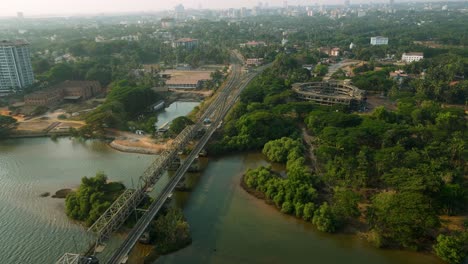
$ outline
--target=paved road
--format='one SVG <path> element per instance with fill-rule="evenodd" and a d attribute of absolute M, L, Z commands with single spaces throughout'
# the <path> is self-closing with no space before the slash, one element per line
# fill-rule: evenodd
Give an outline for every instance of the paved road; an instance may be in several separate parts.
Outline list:
<path fill-rule="evenodd" d="M 335 73 L 340 69 L 351 65 L 355 65 L 361 62 L 362 61 L 356 60 L 343 60 L 345 61 L 341 61 L 335 64 L 330 65 L 328 69 L 328 73 L 324 76 L 323 80 L 325 81 L 331 79 L 331 76 Z"/>

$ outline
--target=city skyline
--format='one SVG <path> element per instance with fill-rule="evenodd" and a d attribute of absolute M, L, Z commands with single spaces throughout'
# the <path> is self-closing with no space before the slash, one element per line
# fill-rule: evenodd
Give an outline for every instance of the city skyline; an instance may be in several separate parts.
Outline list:
<path fill-rule="evenodd" d="M 249 7 L 250 8 L 259 4 L 260 2 L 269 6 L 281 7 L 285 4 L 283 0 L 258 1 L 240 0 L 234 3 L 229 1 L 205 0 L 184 0 L 175 2 L 169 1 L 165 2 L 161 1 L 141 0 L 102 0 L 97 2 L 90 0 L 73 1 L 47 0 L 42 1 L 34 0 L 17 0 L 2 8 L 0 11 L 0 17 L 12 17 L 16 16 L 18 12 L 24 13 L 24 17 L 33 16 L 60 15 L 91 14 L 108 13 L 152 12 L 156 11 L 173 10 L 176 5 L 181 4 L 188 8 L 196 9 L 200 7 L 210 9 L 219 9 Z M 287 5 L 300 5 L 304 6 L 309 5 L 321 4 L 328 5 L 336 5 L 345 4 L 345 0 L 289 0 Z M 382 3 L 388 3 L 388 0 L 377 0 L 372 2 L 364 0 L 351 0 L 349 4 Z"/>

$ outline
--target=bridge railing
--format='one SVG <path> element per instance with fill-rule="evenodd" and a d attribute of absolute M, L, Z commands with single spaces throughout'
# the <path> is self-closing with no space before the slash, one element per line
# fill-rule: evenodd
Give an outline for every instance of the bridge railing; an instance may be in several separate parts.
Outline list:
<path fill-rule="evenodd" d="M 164 151 L 159 155 L 155 159 L 140 177 L 137 190 L 127 189 L 104 213 L 87 231 L 96 233 L 98 237 L 96 246 L 112 232 L 119 228 L 144 197 L 146 190 L 155 184 L 176 156 L 179 151 L 183 149 L 186 145 L 194 136 L 203 125 L 202 122 L 205 118 L 214 114 L 216 119 L 224 112 L 227 107 L 227 94 L 232 89 L 233 85 L 240 74 L 238 70 L 238 65 L 234 64 L 234 74 L 230 76 L 223 90 L 215 95 L 216 97 L 213 101 L 203 113 L 199 121 L 194 125 L 186 127 L 173 141 L 169 149 Z M 65 254 L 62 258 L 66 259 L 66 256 L 71 256 L 77 254 Z"/>
<path fill-rule="evenodd" d="M 79 264 L 80 260 L 82 256 L 79 254 L 70 253 L 66 253 L 54 264 Z"/>
<path fill-rule="evenodd" d="M 126 189 L 117 199 L 98 219 L 88 230 L 89 231 L 98 234 L 98 243 L 102 239 L 107 237 L 111 232 L 121 225 L 132 211 L 132 207 L 136 207 L 136 206 L 141 200 L 143 198 L 139 191 L 132 189 Z"/>

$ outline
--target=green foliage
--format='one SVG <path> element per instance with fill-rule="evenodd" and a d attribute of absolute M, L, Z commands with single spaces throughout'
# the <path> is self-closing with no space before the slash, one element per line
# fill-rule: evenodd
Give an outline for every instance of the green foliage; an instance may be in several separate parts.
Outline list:
<path fill-rule="evenodd" d="M 309 202 L 304 205 L 303 210 L 302 218 L 306 221 L 308 221 L 312 220 L 316 208 L 314 203 Z"/>
<path fill-rule="evenodd" d="M 313 71 L 317 76 L 325 76 L 328 72 L 328 67 L 326 65 L 320 64 L 316 66 Z"/>
<path fill-rule="evenodd" d="M 16 119 L 13 118 L 9 116 L 6 116 L 0 115 L 0 139 L 5 137 L 10 133 L 11 129 L 15 126 L 17 122 Z"/>
<path fill-rule="evenodd" d="M 334 215 L 330 206 L 325 202 L 314 212 L 314 217 L 313 215 L 312 223 L 316 225 L 318 230 L 325 232 L 327 232 L 332 233 L 336 231 L 336 220 Z"/>
<path fill-rule="evenodd" d="M 406 192 L 398 193 L 384 192 L 375 196 L 373 202 L 368 214 L 368 219 L 372 227 L 390 244 L 395 243 L 400 246 L 410 248 L 416 248 L 420 245 L 422 240 L 428 237 L 433 229 L 439 226 L 439 220 L 432 205 L 427 202 L 429 198 L 417 192 Z"/>
<path fill-rule="evenodd" d="M 150 234 L 151 242 L 155 244 L 155 249 L 159 255 L 164 255 L 173 252 L 190 244 L 192 240 L 190 234 L 190 228 L 188 223 L 185 219 L 182 211 L 178 208 L 170 208 L 165 215 L 160 216 L 154 221 L 150 227 Z"/>
<path fill-rule="evenodd" d="M 468 98 L 468 82 L 464 80 L 460 80 L 460 77 L 466 75 L 466 67 L 463 61 L 463 57 L 453 54 L 445 54 L 415 63 L 407 68 L 407 72 L 419 74 L 424 71 L 424 79 L 417 79 L 409 83 L 409 88 L 418 98 L 458 104 L 466 104 L 466 98 Z"/>
<path fill-rule="evenodd" d="M 316 134 L 320 133 L 326 127 L 335 127 L 339 128 L 354 127 L 360 125 L 363 119 L 359 116 L 354 114 L 349 114 L 341 112 L 323 111 L 319 110 L 317 111 L 312 111 L 308 116 L 305 121 L 308 128 Z"/>
<path fill-rule="evenodd" d="M 301 147 L 301 143 L 298 141 L 290 138 L 284 137 L 277 140 L 273 140 L 268 142 L 264 145 L 263 152 L 267 157 L 270 161 L 281 163 L 286 163 L 288 158 L 288 154 L 292 151 L 300 151 Z"/>
<path fill-rule="evenodd" d="M 363 73 L 364 74 L 356 75 L 352 80 L 354 85 L 361 89 L 365 90 L 376 91 L 389 91 L 393 85 L 393 81 L 388 79 L 388 71 L 381 70 L 379 71 L 371 71 Z"/>
<path fill-rule="evenodd" d="M 273 201 L 277 208 L 286 214 L 293 214 L 297 217 L 302 218 L 308 222 L 312 219 L 315 208 L 314 202 L 317 200 L 318 196 L 317 192 L 313 185 L 317 183 L 317 179 L 311 174 L 309 168 L 304 163 L 300 146 L 295 144 L 299 143 L 289 138 L 281 138 L 283 139 L 268 142 L 265 146 L 269 145 L 272 146 L 277 143 L 288 142 L 288 146 L 294 146 L 290 153 L 286 153 L 287 163 L 286 169 L 287 173 L 287 178 L 283 178 L 279 176 L 268 167 L 260 167 L 256 169 L 249 169 L 244 176 L 244 181 L 247 186 L 265 194 L 266 198 Z"/>
<path fill-rule="evenodd" d="M 65 201 L 66 213 L 70 218 L 81 221 L 84 221 L 87 226 L 91 226 L 122 192 L 125 188 L 123 184 L 115 182 L 107 183 L 107 177 L 103 172 L 98 172 L 95 177 L 88 178 L 83 176 L 81 184 L 77 191 L 68 194 Z"/>
<path fill-rule="evenodd" d="M 186 126 L 194 124 L 194 122 L 190 119 L 189 118 L 184 116 L 180 116 L 180 117 L 175 118 L 172 122 L 169 128 L 169 134 L 175 136 L 182 132 L 183 130 Z"/>
<path fill-rule="evenodd" d="M 221 145 L 227 150 L 242 150 L 259 149 L 264 146 L 264 144 L 271 140 L 291 135 L 295 130 L 294 123 L 290 120 L 280 118 L 280 116 L 266 111 L 261 110 L 246 114 L 241 117 L 237 120 L 232 120 L 233 124 L 226 126 L 233 130 L 229 133 L 236 134 L 233 136 L 227 136 L 222 140 Z"/>
<path fill-rule="evenodd" d="M 356 193 L 351 190 L 342 188 L 336 187 L 334 191 L 333 198 L 332 210 L 334 217 L 335 215 L 336 224 L 335 224 L 337 228 L 341 227 L 347 224 L 352 219 L 356 218 L 361 214 L 358 208 L 358 204 L 360 197 Z"/>
<path fill-rule="evenodd" d="M 464 234 L 446 235 L 440 234 L 437 238 L 437 243 L 433 247 L 436 254 L 442 259 L 448 263 L 453 264 L 459 264 L 463 263 L 468 254 L 468 233 L 465 232 Z"/>
<path fill-rule="evenodd" d="M 145 131 L 150 132 L 154 132 L 154 126 L 153 126 L 155 119 L 150 115 L 144 115 L 145 112 L 149 110 L 149 106 L 155 102 L 158 101 L 159 97 L 154 91 L 149 88 L 129 85 L 126 81 L 121 81 L 112 85 L 112 90 L 108 95 L 105 102 L 86 116 L 86 126 L 80 129 L 80 134 L 85 137 L 99 137 L 103 135 L 105 128 L 111 128 L 126 129 L 128 125 L 144 128 Z M 138 124 L 126 122 L 131 119 L 136 119 Z"/>

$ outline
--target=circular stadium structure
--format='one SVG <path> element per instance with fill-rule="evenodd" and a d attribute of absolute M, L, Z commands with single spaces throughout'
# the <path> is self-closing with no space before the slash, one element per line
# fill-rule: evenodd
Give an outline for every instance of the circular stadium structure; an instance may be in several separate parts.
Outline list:
<path fill-rule="evenodd" d="M 341 81 L 329 80 L 330 81 L 322 82 L 296 83 L 291 86 L 299 99 L 311 101 L 321 105 L 333 105 L 340 104 L 347 105 L 354 108 L 359 108 L 366 100 L 366 94 L 364 90 L 361 90 L 345 81 Z"/>

